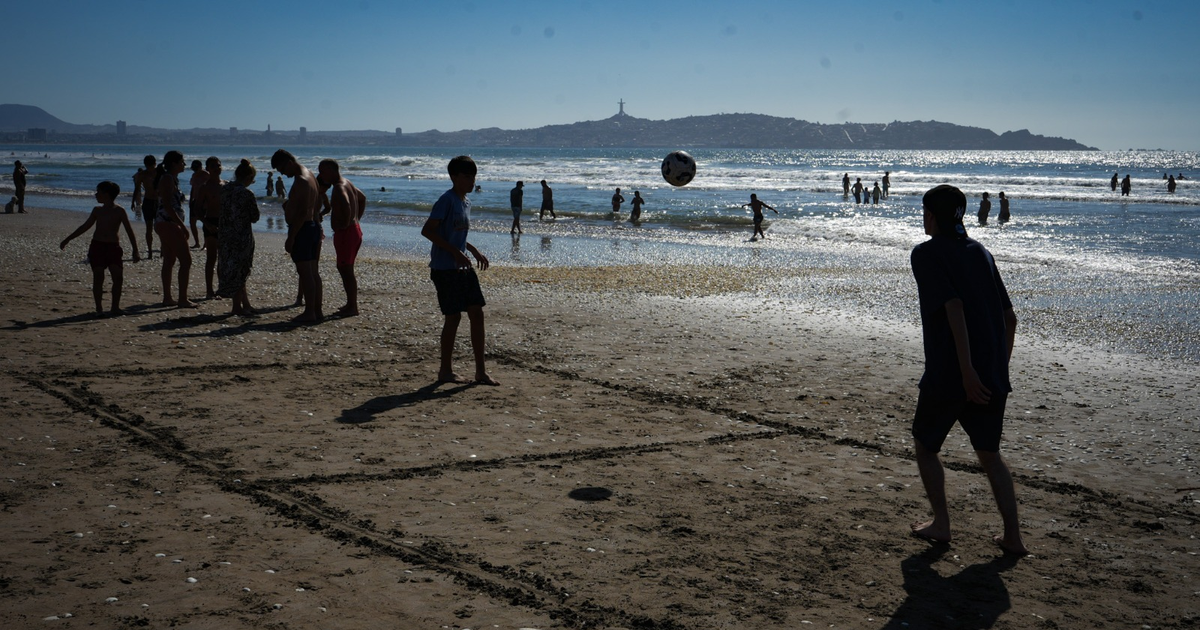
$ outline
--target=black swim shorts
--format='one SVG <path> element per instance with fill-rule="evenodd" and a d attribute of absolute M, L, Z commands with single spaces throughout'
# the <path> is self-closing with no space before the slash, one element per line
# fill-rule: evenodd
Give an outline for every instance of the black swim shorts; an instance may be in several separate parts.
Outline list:
<path fill-rule="evenodd" d="M 1007 394 L 993 394 L 987 406 L 968 402 L 964 399 L 949 399 L 936 397 L 922 390 L 919 396 L 912 426 L 912 434 L 928 451 L 939 452 L 950 430 L 957 420 L 968 435 L 974 451 L 999 452 Z"/>
<path fill-rule="evenodd" d="M 154 224 L 159 206 L 159 199 L 143 199 L 141 211 L 145 223 Z"/>
<path fill-rule="evenodd" d="M 299 228 L 293 242 L 291 256 L 294 263 L 307 262 L 319 259 L 321 244 L 324 235 L 322 227 L 314 221 L 307 221 Z"/>
<path fill-rule="evenodd" d="M 467 310 L 471 306 L 485 306 L 485 302 L 477 275 L 472 267 L 455 270 L 443 270 L 431 269 L 430 277 L 436 287 L 439 306 L 442 313 L 447 316 L 459 314 Z"/>
<path fill-rule="evenodd" d="M 210 238 L 217 239 L 219 235 L 219 217 L 202 217 L 200 220 L 202 224 L 203 234 L 205 238 Z"/>

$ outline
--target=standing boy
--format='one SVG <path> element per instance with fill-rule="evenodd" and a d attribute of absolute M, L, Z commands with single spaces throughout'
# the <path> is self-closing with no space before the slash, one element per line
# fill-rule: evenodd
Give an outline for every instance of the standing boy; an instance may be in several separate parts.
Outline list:
<path fill-rule="evenodd" d="M 510 192 L 510 204 L 513 217 L 512 227 L 509 234 L 519 234 L 523 233 L 520 223 L 520 219 L 523 207 L 523 181 L 517 181 L 515 186 Z"/>
<path fill-rule="evenodd" d="M 546 212 L 549 211 L 553 219 L 556 217 L 553 200 L 553 192 L 545 180 L 541 180 L 540 182 L 542 190 L 542 201 L 539 214 L 539 220 L 543 220 Z"/>
<path fill-rule="evenodd" d="M 617 187 L 611 201 L 612 205 L 612 215 L 619 215 L 621 206 L 626 199 L 621 194 L 621 189 Z"/>
<path fill-rule="evenodd" d="M 13 179 L 15 191 L 16 205 L 18 209 L 18 213 L 26 213 L 24 202 L 27 183 L 27 170 L 24 166 L 21 161 L 17 160 L 14 164 Z"/>
<path fill-rule="evenodd" d="M 88 257 L 93 273 L 93 292 L 97 314 L 103 314 L 102 303 L 104 271 L 108 269 L 112 278 L 111 315 L 121 315 L 120 303 L 123 281 L 123 252 L 119 244 L 119 228 L 123 226 L 131 244 L 133 261 L 137 263 L 140 259 L 135 236 L 124 208 L 115 204 L 121 188 L 114 182 L 104 181 L 97 185 L 95 198 L 101 205 L 94 208 L 85 223 L 60 243 L 60 250 L 64 250 L 68 243 L 94 226 L 95 230 L 89 250 Z"/>
<path fill-rule="evenodd" d="M 299 291 L 304 301 L 305 311 L 294 319 L 300 322 L 318 322 L 323 318 L 322 303 L 322 284 L 319 271 L 321 245 L 324 238 L 323 229 L 319 223 L 322 200 L 315 177 L 288 151 L 279 148 L 272 156 L 271 165 L 281 176 L 275 181 L 281 188 L 283 176 L 292 177 L 291 193 L 283 204 L 288 233 L 285 247 L 296 266 L 299 283 Z"/>
<path fill-rule="evenodd" d="M 135 178 L 135 191 L 139 186 L 143 192 L 141 212 L 146 229 L 147 261 L 152 259 L 153 238 L 155 231 L 154 225 L 159 205 L 159 199 L 155 182 L 157 173 L 157 158 L 152 155 L 146 155 L 143 160 L 144 168 L 139 170 Z"/>
<path fill-rule="evenodd" d="M 439 383 L 465 383 L 471 381 L 454 373 L 452 368 L 455 339 L 462 312 L 466 310 L 470 323 L 470 336 L 476 367 L 474 382 L 489 385 L 499 385 L 486 373 L 484 355 L 485 330 L 483 308 L 485 304 L 478 278 L 470 260 L 464 252 L 471 252 L 480 271 L 489 267 L 489 260 L 467 241 L 470 224 L 470 204 L 467 194 L 473 189 L 477 172 L 476 163 L 468 156 L 458 156 L 449 161 L 448 170 L 453 187 L 442 195 L 434 205 L 429 218 L 422 228 L 422 235 L 431 241 L 431 279 L 436 287 L 439 306 L 445 318 L 440 340 L 440 366 L 437 378 Z"/>
<path fill-rule="evenodd" d="M 635 191 L 631 203 L 632 208 L 629 221 L 633 223 L 639 222 L 643 204 L 645 199 L 640 196 L 640 191 Z"/>
<path fill-rule="evenodd" d="M 919 384 L 920 391 L 912 426 L 918 469 L 933 512 L 933 520 L 912 524 L 912 532 L 919 537 L 943 543 L 952 540 L 944 483 L 944 470 L 937 454 L 954 423 L 959 422 L 967 433 L 990 485 L 1004 524 L 1004 532 L 993 539 L 1006 553 L 1028 555 L 1021 537 L 1014 486 L 1010 471 L 999 453 L 1006 399 L 1011 389 L 1008 372 L 1015 336 L 1016 316 L 992 255 L 979 243 L 968 238 L 962 219 L 967 203 L 965 195 L 955 187 L 940 184 L 923 195 L 925 231 L 931 238 L 913 248 L 911 263 L 919 294 L 926 368 Z"/>

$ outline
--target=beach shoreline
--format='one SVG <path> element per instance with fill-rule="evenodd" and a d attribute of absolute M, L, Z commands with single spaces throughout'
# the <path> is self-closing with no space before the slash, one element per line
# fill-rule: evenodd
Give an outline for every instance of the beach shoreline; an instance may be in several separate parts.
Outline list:
<path fill-rule="evenodd" d="M 1200 513 L 1196 447 L 1196 365 L 1018 333 L 1003 451 L 1014 471 L 1030 559 L 1010 563 L 989 541 L 1000 522 L 963 433 L 956 429 L 945 446 L 956 541 L 944 549 L 907 537 L 907 523 L 927 516 L 908 431 L 923 360 L 916 323 L 830 302 L 777 297 L 778 278 L 707 265 L 532 267 L 496 265 L 481 276 L 488 301 L 488 358 L 499 388 L 434 386 L 440 320 L 424 261 L 383 248 L 365 250 L 359 264 L 361 317 L 292 326 L 295 275 L 278 233 L 259 233 L 248 295 L 264 316 L 251 320 L 226 316 L 227 303 L 206 300 L 194 311 L 159 308 L 159 260 L 125 265 L 124 317 L 94 318 L 83 238 L 59 252 L 56 244 L 84 219 L 78 212 L 35 209 L 0 221 L 0 259 L 10 272 L 3 286 L 3 365 L 12 387 L 2 395 L 7 547 L 0 555 L 7 604 L 0 614 L 4 627 L 40 627 L 49 616 L 64 625 L 242 627 L 276 623 L 291 627 L 374 627 L 692 628 L 743 627 L 955 627 L 948 615 L 997 629 L 1121 625 L 1184 626 L 1200 617 L 1194 528 Z M 788 283 L 827 286 L 857 282 L 845 269 L 789 270 Z M 322 257 L 327 313 L 343 298 L 328 242 Z M 190 279 L 204 293 L 200 256 Z M 460 334 L 459 365 L 469 356 Z"/>

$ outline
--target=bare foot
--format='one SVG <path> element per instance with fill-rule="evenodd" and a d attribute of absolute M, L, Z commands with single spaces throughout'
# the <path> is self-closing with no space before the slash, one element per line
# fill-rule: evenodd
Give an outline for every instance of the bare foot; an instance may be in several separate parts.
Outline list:
<path fill-rule="evenodd" d="M 492 386 L 497 386 L 501 384 L 492 378 L 485 372 L 478 372 L 473 383 Z"/>
<path fill-rule="evenodd" d="M 1001 535 L 994 535 L 993 540 L 1005 553 L 1021 557 L 1027 556 L 1031 553 L 1023 544 L 1019 539 L 1014 543 L 1008 541 Z"/>
<path fill-rule="evenodd" d="M 294 302 L 292 306 L 293 308 L 298 307 L 302 307 L 305 305 L 303 299 L 299 299 Z"/>
<path fill-rule="evenodd" d="M 112 316 L 120 316 L 124 315 L 124 311 L 122 309 L 118 308 L 114 308 L 109 311 L 109 315 Z"/>
<path fill-rule="evenodd" d="M 187 299 L 182 299 L 178 304 L 178 308 L 198 308 L 198 304 Z"/>
<path fill-rule="evenodd" d="M 169 298 L 164 298 L 163 302 L 162 303 L 163 306 L 176 306 L 177 304 L 173 299 L 168 297 Z"/>
<path fill-rule="evenodd" d="M 299 323 L 316 323 L 322 320 L 320 317 L 314 314 L 308 313 L 303 313 L 295 317 L 292 321 Z"/>
<path fill-rule="evenodd" d="M 342 317 L 347 317 L 358 316 L 359 312 L 357 308 L 353 308 L 348 305 L 340 307 L 336 312 L 335 315 Z"/>
<path fill-rule="evenodd" d="M 951 535 L 948 527 L 934 527 L 934 521 L 922 522 L 911 524 L 911 533 L 916 537 L 933 542 L 940 543 L 947 543 L 951 542 Z"/>
<path fill-rule="evenodd" d="M 437 379 L 437 383 L 449 383 L 462 384 L 469 383 L 469 380 L 452 372 L 448 373 L 439 373 Z"/>

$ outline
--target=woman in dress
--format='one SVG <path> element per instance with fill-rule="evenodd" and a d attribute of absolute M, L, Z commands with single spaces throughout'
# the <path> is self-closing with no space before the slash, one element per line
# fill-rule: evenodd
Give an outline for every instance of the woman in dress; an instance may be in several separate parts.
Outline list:
<path fill-rule="evenodd" d="M 248 300 L 246 281 L 251 271 L 255 246 L 252 224 L 259 220 L 260 214 L 255 195 L 248 187 L 255 181 L 256 169 L 248 160 L 242 159 L 235 171 L 235 179 L 223 188 L 221 194 L 221 212 L 217 242 L 219 287 L 217 294 L 222 297 L 230 298 L 232 302 L 231 314 L 245 316 L 255 315 Z"/>
<path fill-rule="evenodd" d="M 180 189 L 178 177 L 186 168 L 183 154 L 177 151 L 169 151 L 155 171 L 153 184 L 157 193 L 159 202 L 153 230 L 160 238 L 163 263 L 161 274 L 163 290 L 163 304 L 194 308 L 198 305 L 188 299 L 188 285 L 192 260 L 188 245 L 188 231 L 183 203 L 184 195 Z M 173 269 L 177 260 L 179 264 L 178 281 L 178 302 L 172 298 L 170 283 Z"/>

